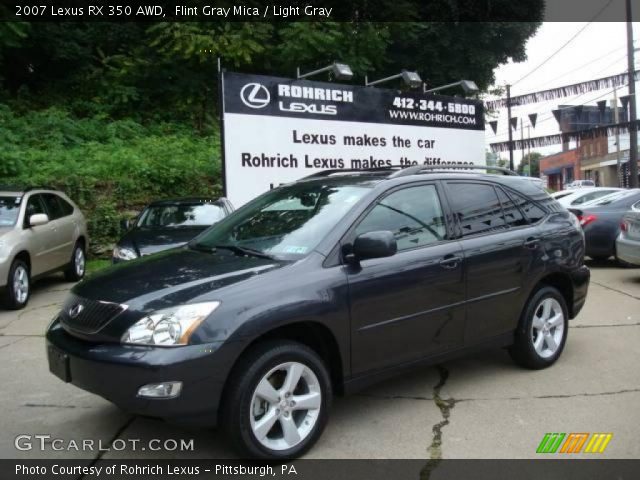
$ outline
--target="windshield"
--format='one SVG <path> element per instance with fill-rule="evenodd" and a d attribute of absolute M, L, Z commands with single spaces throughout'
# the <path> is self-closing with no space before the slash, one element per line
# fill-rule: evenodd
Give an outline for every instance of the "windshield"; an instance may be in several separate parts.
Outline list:
<path fill-rule="evenodd" d="M 208 250 L 224 246 L 231 246 L 247 248 L 272 256 L 301 257 L 311 252 L 327 234 L 337 225 L 348 210 L 369 191 L 370 187 L 362 185 L 312 182 L 314 183 L 299 183 L 273 190 L 264 194 L 235 212 L 196 239 L 191 245 L 192 248 Z"/>
<path fill-rule="evenodd" d="M 0 196 L 0 227 L 7 226 L 13 226 L 16 222 L 18 215 L 20 207 L 21 201 L 21 197 L 15 196 Z"/>
<path fill-rule="evenodd" d="M 167 205 L 150 206 L 144 211 L 138 222 L 137 226 L 150 228 L 169 227 L 207 227 L 212 225 L 223 218 L 225 214 L 224 210 L 221 206 L 213 204 L 171 204 Z"/>

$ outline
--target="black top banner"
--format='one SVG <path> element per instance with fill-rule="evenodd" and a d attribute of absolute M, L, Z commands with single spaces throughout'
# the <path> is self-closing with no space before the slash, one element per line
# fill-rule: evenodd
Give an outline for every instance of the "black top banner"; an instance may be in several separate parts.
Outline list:
<path fill-rule="evenodd" d="M 366 22 L 488 22 L 592 21 L 626 21 L 625 0 L 570 0 L 554 1 L 534 0 L 286 0 L 279 2 L 268 0 L 171 0 L 14 0 L 0 5 L 0 21 L 52 21 L 56 22 L 79 21 L 125 21 L 148 22 L 168 21 L 281 22 L 297 21 Z"/>
<path fill-rule="evenodd" d="M 231 113 L 324 120 L 407 125 L 472 130 L 484 130 L 483 105 L 481 101 L 462 98 L 352 85 L 225 72 L 222 77 L 224 96 L 224 113 Z"/>

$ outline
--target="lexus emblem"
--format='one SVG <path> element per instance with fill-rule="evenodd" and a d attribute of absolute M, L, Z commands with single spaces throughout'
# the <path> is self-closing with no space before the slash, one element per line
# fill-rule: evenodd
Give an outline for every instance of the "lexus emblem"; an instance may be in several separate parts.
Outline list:
<path fill-rule="evenodd" d="M 250 108 L 257 109 L 262 108 L 268 105 L 270 101 L 270 94 L 268 90 L 264 85 L 257 83 L 248 83 L 240 90 L 240 97 L 243 103 Z"/>
<path fill-rule="evenodd" d="M 70 318 L 74 319 L 83 311 L 84 307 L 82 304 L 77 304 L 75 305 L 69 309 L 68 313 L 70 317 Z"/>

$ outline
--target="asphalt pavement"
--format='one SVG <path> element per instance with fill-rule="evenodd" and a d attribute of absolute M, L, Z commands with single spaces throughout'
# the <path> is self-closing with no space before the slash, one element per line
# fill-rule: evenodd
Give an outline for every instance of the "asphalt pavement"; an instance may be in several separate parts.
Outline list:
<path fill-rule="evenodd" d="M 378 385 L 353 396 L 336 399 L 326 431 L 307 458 L 413 458 L 418 459 L 481 458 L 535 458 L 538 445 L 546 432 L 605 432 L 614 434 L 601 458 L 640 458 L 640 444 L 637 440 L 640 411 L 640 269 L 621 269 L 614 262 L 590 263 L 593 275 L 587 302 L 580 316 L 571 322 L 567 345 L 561 358 L 550 370 L 526 371 L 514 365 L 505 351 L 496 350 L 426 368 Z M 157 420 L 131 416 L 99 397 L 62 382 L 47 371 L 43 332 L 55 312 L 59 309 L 71 285 L 59 276 L 36 283 L 28 308 L 17 312 L 0 310 L 0 396 L 1 414 L 0 458 L 125 458 L 158 459 L 178 458 L 221 459 L 235 456 L 221 432 L 213 430 L 180 428 Z M 49 435 L 43 451 L 18 450 L 15 445 L 17 435 Z M 50 438 L 64 439 L 58 446 L 91 440 L 102 449 L 88 453 L 73 449 L 62 452 L 53 450 Z M 153 438 L 157 448 L 167 439 L 169 449 L 182 439 L 194 448 L 187 451 L 148 448 Z"/>

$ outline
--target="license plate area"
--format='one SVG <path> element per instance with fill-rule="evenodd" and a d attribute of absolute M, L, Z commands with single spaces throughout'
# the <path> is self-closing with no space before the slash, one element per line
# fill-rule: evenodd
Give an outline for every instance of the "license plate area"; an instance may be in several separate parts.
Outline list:
<path fill-rule="evenodd" d="M 65 353 L 52 345 L 48 345 L 47 349 L 48 353 L 48 360 L 50 372 L 65 382 L 69 383 L 71 381 L 70 366 L 69 356 Z"/>

